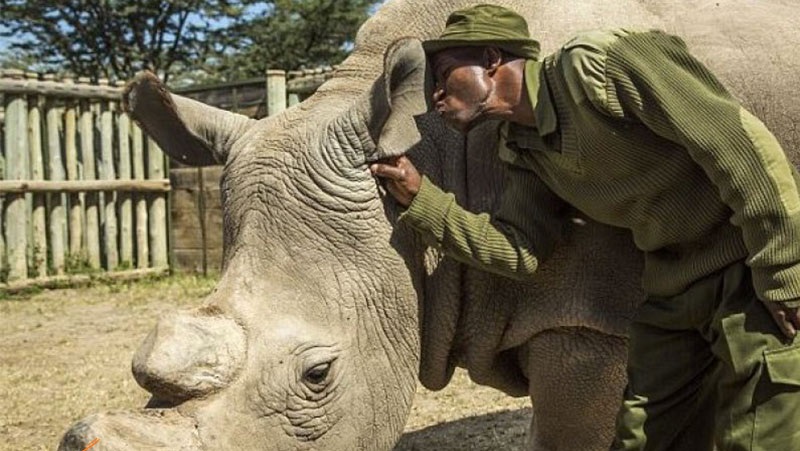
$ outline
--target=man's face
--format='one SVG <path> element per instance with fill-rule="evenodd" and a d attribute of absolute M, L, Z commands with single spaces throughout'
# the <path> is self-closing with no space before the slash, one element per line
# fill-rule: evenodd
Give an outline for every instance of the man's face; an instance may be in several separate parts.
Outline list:
<path fill-rule="evenodd" d="M 449 125 L 465 134 L 484 117 L 487 101 L 493 93 L 494 85 L 486 68 L 484 50 L 474 48 L 454 48 L 440 51 L 432 56 L 431 61 L 436 82 L 436 87 L 433 94 L 433 103 L 435 109 Z"/>

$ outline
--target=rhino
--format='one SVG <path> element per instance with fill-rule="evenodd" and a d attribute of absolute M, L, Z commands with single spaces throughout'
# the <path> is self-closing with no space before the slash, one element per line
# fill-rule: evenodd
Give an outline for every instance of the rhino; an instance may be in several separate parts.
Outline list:
<path fill-rule="evenodd" d="M 368 170 L 370 162 L 406 153 L 422 171 L 473 211 L 492 211 L 503 185 L 504 168 L 497 158 L 497 123 L 485 123 L 464 137 L 448 129 L 438 116 L 425 110 L 426 64 L 420 41 L 439 35 L 450 12 L 479 2 L 462 0 L 391 0 L 361 27 L 351 54 L 314 96 L 278 115 L 256 121 L 170 94 L 154 75 L 140 74 L 127 86 L 126 110 L 174 159 L 191 165 L 225 164 L 221 185 L 224 220 L 224 266 L 218 286 L 198 308 L 162 317 L 133 357 L 133 376 L 153 397 L 143 410 L 94 414 L 74 424 L 62 439 L 59 450 L 81 450 L 96 436 L 104 450 L 228 449 L 299 450 L 390 450 L 400 437 L 413 399 L 417 380 L 434 391 L 447 385 L 456 367 L 464 367 L 475 382 L 497 388 L 511 396 L 530 396 L 535 409 L 526 446 L 533 450 L 602 450 L 611 442 L 615 414 L 625 382 L 626 326 L 642 296 L 639 279 L 642 260 L 628 232 L 594 223 L 575 211 L 557 250 L 533 280 L 515 281 L 474 270 L 441 255 L 396 219 L 402 211 Z M 546 51 L 552 51 L 580 30 L 617 26 L 664 29 L 684 37 L 690 48 L 776 135 L 796 163 L 800 93 L 794 86 L 800 63 L 793 57 L 800 46 L 800 5 L 794 0 L 616 0 L 495 0 L 523 15 Z"/>

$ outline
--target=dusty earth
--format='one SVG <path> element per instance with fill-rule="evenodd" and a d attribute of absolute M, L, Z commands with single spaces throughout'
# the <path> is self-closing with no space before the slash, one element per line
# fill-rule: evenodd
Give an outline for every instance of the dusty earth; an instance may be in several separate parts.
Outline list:
<path fill-rule="evenodd" d="M 171 310 L 195 306 L 213 287 L 215 279 L 190 276 L 174 276 L 158 280 L 97 285 L 91 287 L 45 291 L 12 296 L 0 295 L 0 450 L 52 450 L 67 427 L 76 420 L 96 411 L 136 408 L 144 405 L 148 397 L 146 392 L 137 385 L 130 373 L 131 357 L 141 341 L 160 315 Z M 514 399 L 494 390 L 476 386 L 460 371 L 446 389 L 435 393 L 420 388 L 403 437 L 395 451 L 429 450 L 456 451 L 520 450 L 531 413 L 527 399 Z"/>

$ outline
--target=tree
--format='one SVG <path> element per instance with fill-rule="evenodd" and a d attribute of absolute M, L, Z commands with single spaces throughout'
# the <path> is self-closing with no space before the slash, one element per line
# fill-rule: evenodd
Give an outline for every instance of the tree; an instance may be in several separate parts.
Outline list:
<path fill-rule="evenodd" d="M 223 51 L 219 34 L 226 26 L 236 20 L 241 12 L 240 2 L 225 0 L 179 0 L 171 1 L 149 0 L 67 0 L 53 1 L 31 0 L 0 0 L 0 36 L 10 39 L 9 50 L 21 53 L 17 59 L 33 60 L 38 62 L 37 66 L 93 78 L 127 79 L 138 71 L 146 68 L 154 71 L 166 80 L 174 73 L 176 62 L 194 61 L 203 64 Z"/>
<path fill-rule="evenodd" d="M 171 0 L 0 0 L 0 36 L 10 39 L 5 62 L 32 62 L 27 69 L 59 71 L 92 78 L 128 79 L 141 69 L 150 69 L 166 80 L 185 84 L 192 81 L 219 81 L 262 76 L 267 68 L 293 69 L 337 64 L 345 57 L 360 25 L 381 1 L 373 0 Z"/>
<path fill-rule="evenodd" d="M 232 79 L 262 76 L 266 69 L 271 68 L 288 70 L 338 64 L 347 55 L 359 26 L 368 18 L 374 7 L 383 2 L 375 0 L 276 0 L 271 2 L 246 2 L 249 13 L 244 15 L 228 31 L 229 44 L 234 51 L 222 59 L 219 68 L 220 75 L 226 79 Z"/>

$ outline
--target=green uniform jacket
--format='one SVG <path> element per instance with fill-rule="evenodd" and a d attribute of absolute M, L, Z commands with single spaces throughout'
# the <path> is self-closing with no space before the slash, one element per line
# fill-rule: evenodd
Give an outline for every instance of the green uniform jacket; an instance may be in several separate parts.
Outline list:
<path fill-rule="evenodd" d="M 761 300 L 800 303 L 800 203 L 795 172 L 776 139 L 759 120 L 743 108 L 702 64 L 690 55 L 682 39 L 658 31 L 638 32 L 611 30 L 581 34 L 542 62 L 528 60 L 525 71 L 526 84 L 537 118 L 537 129 L 507 123 L 502 129 L 505 142 L 499 146 L 500 158 L 508 164 L 508 178 L 498 211 L 492 216 L 468 212 L 456 204 L 454 198 L 424 178 L 420 191 L 400 219 L 433 240 L 448 256 L 486 270 L 520 279 L 532 275 L 551 250 L 563 225 L 564 200 L 599 222 L 632 230 L 636 246 L 645 253 L 644 290 L 651 295 L 670 296 L 683 292 L 692 282 L 744 258 L 752 269 L 754 287 Z"/>

